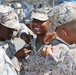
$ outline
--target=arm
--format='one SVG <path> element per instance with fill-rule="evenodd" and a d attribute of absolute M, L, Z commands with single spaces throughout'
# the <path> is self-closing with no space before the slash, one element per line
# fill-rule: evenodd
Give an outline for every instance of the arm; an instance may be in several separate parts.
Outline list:
<path fill-rule="evenodd" d="M 0 75 L 17 75 L 17 74 L 13 65 L 13 64 L 9 58 L 6 54 L 4 50 L 5 49 L 1 49 L 0 47 Z"/>
<path fill-rule="evenodd" d="M 21 39 L 23 39 L 27 44 L 30 40 L 30 36 L 35 36 L 36 38 L 36 36 L 26 25 L 21 23 L 22 26 L 21 27 L 18 32 L 17 36 L 19 37 L 20 35 Z"/>
<path fill-rule="evenodd" d="M 18 50 L 15 55 L 17 58 L 17 59 L 21 59 L 26 57 L 26 56 L 32 51 L 25 48 L 21 48 L 23 49 Z"/>
<path fill-rule="evenodd" d="M 72 54 L 71 53 L 73 52 L 69 52 L 67 53 L 66 53 L 64 57 L 61 58 L 62 62 L 58 63 L 52 70 L 52 75 L 76 75 L 76 70 L 75 72 L 76 64 L 76 59 L 75 61 L 76 58 L 74 58 L 76 57 L 72 58 Z M 74 52 L 74 56 L 76 55 Z"/>
<path fill-rule="evenodd" d="M 51 33 L 49 33 L 43 40 L 45 44 L 50 44 L 56 37 L 57 36 L 55 32 Z"/>
<path fill-rule="evenodd" d="M 4 73 L 8 72 L 6 71 L 4 66 L 5 64 L 4 58 L 3 57 L 3 53 L 1 52 L 1 48 L 0 51 L 0 74 L 3 75 L 8 75 Z"/>
<path fill-rule="evenodd" d="M 16 51 L 15 46 L 12 40 L 7 41 L 9 42 L 10 46 L 8 50 L 6 50 L 6 52 L 14 65 L 15 69 L 19 72 L 20 71 L 21 63 L 20 64 L 19 59 L 25 58 L 28 54 L 28 53 L 31 51 L 26 49 L 26 48 L 19 49 L 21 50 Z"/>
<path fill-rule="evenodd" d="M 21 68 L 22 62 L 19 62 L 19 60 L 24 58 L 32 51 L 25 48 L 21 48 L 23 49 L 18 50 L 15 54 L 11 60 L 14 65 L 15 68 L 19 73 Z"/>
<path fill-rule="evenodd" d="M 67 65 L 69 64 L 62 63 L 63 62 L 59 63 L 54 67 L 52 71 L 52 75 L 71 75 L 72 69 L 70 72 L 71 66 L 69 65 L 72 65 L 74 63 L 68 65 L 70 66 Z"/>

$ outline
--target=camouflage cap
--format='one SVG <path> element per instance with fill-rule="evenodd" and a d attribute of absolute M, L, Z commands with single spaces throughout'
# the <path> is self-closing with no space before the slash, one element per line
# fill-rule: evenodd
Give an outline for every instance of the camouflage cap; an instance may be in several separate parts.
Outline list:
<path fill-rule="evenodd" d="M 55 6 L 49 14 L 49 15 L 51 22 L 51 29 L 54 31 L 56 28 L 57 27 L 64 24 L 69 22 L 76 18 L 76 4 L 71 2 L 67 2 L 63 3 L 59 5 Z"/>
<path fill-rule="evenodd" d="M 1 24 L 6 27 L 14 29 L 19 30 L 19 28 L 22 26 L 16 21 L 15 17 L 14 13 L 15 13 L 13 8 L 10 7 L 5 5 L 0 5 L 0 24 Z"/>
<path fill-rule="evenodd" d="M 31 19 L 36 19 L 41 21 L 45 21 L 49 19 L 47 14 L 43 13 L 35 12 L 37 13 L 33 13 L 31 17 Z"/>

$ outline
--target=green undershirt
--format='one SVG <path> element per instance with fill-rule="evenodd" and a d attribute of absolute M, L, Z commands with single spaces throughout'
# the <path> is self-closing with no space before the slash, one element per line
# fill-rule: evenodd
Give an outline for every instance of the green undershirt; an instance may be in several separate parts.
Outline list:
<path fill-rule="evenodd" d="M 45 44 L 41 42 L 37 42 L 37 40 L 35 46 L 37 51 L 38 51 L 40 47 L 44 45 Z"/>

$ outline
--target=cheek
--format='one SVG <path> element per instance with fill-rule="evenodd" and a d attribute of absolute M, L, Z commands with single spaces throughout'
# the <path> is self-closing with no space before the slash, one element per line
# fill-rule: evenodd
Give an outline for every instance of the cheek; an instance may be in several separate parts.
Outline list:
<path fill-rule="evenodd" d="M 76 37 L 75 37 L 73 38 L 72 38 L 76 43 Z"/>
<path fill-rule="evenodd" d="M 9 35 L 9 31 L 7 30 L 5 30 L 3 34 L 4 36 L 8 36 Z"/>
<path fill-rule="evenodd" d="M 45 22 L 41 25 L 44 26 L 47 28 L 50 26 L 50 22 L 48 21 L 49 22 Z"/>
<path fill-rule="evenodd" d="M 31 25 L 31 28 L 37 27 L 34 25 L 35 24 Z"/>
<path fill-rule="evenodd" d="M 8 37 L 12 37 L 13 33 L 13 30 L 9 30 L 7 33 Z"/>
<path fill-rule="evenodd" d="M 48 24 L 44 24 L 44 26 L 43 24 L 41 28 L 45 30 L 48 30 L 49 26 Z"/>
<path fill-rule="evenodd" d="M 71 35 L 71 40 L 74 42 L 72 43 L 76 43 L 76 36 L 75 35 Z"/>

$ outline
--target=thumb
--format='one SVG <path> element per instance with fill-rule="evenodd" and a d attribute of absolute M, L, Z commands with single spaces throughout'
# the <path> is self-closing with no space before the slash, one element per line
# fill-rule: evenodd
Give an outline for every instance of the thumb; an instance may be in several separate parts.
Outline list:
<path fill-rule="evenodd" d="M 47 46 L 47 50 L 46 54 L 49 55 L 47 54 L 52 54 L 53 50 L 53 47 L 49 46 L 48 48 Z"/>

